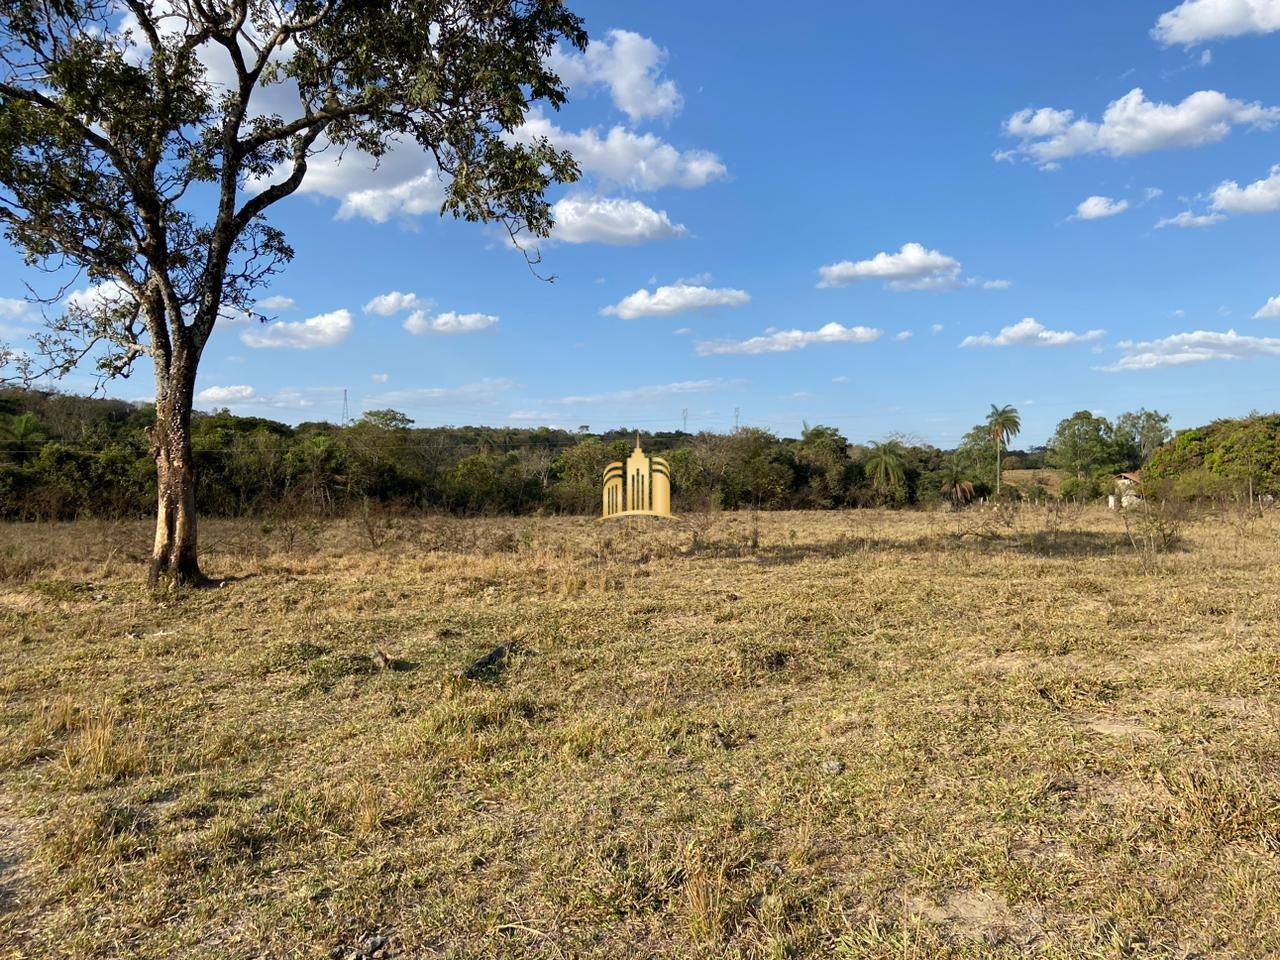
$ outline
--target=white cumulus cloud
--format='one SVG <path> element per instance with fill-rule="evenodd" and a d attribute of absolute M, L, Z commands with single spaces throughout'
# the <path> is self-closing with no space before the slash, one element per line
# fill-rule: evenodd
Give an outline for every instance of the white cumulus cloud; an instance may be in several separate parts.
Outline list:
<path fill-rule="evenodd" d="M 322 140 L 318 145 L 321 151 L 309 161 L 307 175 L 299 189 L 298 194 L 328 197 L 341 202 L 335 216 L 339 220 L 362 217 L 381 224 L 394 217 L 409 217 L 438 212 L 445 197 L 446 185 L 431 157 L 415 142 L 395 141 L 383 156 L 376 159 L 357 149 L 338 150 Z M 281 168 L 249 182 L 248 189 L 257 192 L 287 176 L 287 169 Z"/>
<path fill-rule="evenodd" d="M 26 315 L 31 305 L 25 300 L 14 298 L 0 298 L 0 318 L 13 320 L 14 319 L 20 319 Z"/>
<path fill-rule="evenodd" d="M 793 351 L 815 344 L 838 343 L 868 343 L 879 339 L 883 334 L 883 330 L 861 326 L 848 327 L 836 322 L 831 322 L 816 330 L 808 331 L 796 329 L 768 331 L 763 335 L 740 341 L 727 340 L 705 341 L 696 343 L 696 353 L 701 356 L 728 355 L 750 355 Z"/>
<path fill-rule="evenodd" d="M 1253 319 L 1273 319 L 1280 318 L 1280 295 L 1271 298 L 1253 315 Z"/>
<path fill-rule="evenodd" d="M 1150 102 L 1141 88 L 1136 88 L 1108 105 L 1100 123 L 1076 116 L 1073 111 L 1048 108 L 1026 109 L 1013 114 L 1004 122 L 1004 133 L 1021 141 L 1014 149 L 997 153 L 997 159 L 1013 159 L 1021 155 L 1049 167 L 1069 157 L 1093 153 L 1124 156 L 1171 148 L 1200 146 L 1222 140 L 1239 124 L 1265 129 L 1280 119 L 1280 108 L 1237 100 L 1215 90 L 1195 91 L 1177 104 Z"/>
<path fill-rule="evenodd" d="M 687 231 L 683 225 L 673 224 L 665 211 L 656 211 L 637 200 L 588 196 L 564 197 L 553 205 L 552 212 L 555 224 L 552 238 L 570 243 L 596 242 L 613 245 L 633 245 L 649 241 L 684 236 Z"/>
<path fill-rule="evenodd" d="M 584 172 L 591 174 L 603 182 L 639 190 L 653 190 L 670 186 L 697 188 L 728 176 L 727 168 L 716 154 L 703 150 L 680 150 L 651 133 L 639 134 L 617 125 L 603 135 L 594 127 L 574 133 L 558 128 L 539 111 L 531 111 L 526 122 L 511 135 L 519 141 L 545 136 L 558 148 L 569 150 Z"/>
<path fill-rule="evenodd" d="M 393 291 L 376 296 L 363 306 L 364 314 L 372 314 L 384 317 L 411 310 L 430 309 L 431 302 L 411 292 L 405 293 L 398 291 Z"/>
<path fill-rule="evenodd" d="M 273 295 L 265 298 L 257 302 L 257 307 L 263 310 L 276 311 L 286 311 L 291 309 L 295 306 L 295 302 L 291 297 L 277 295 Z"/>
<path fill-rule="evenodd" d="M 1280 30 L 1280 0 L 1185 0 L 1175 8 L 1161 15 L 1152 31 L 1154 38 L 1166 46 L 1178 44 L 1190 45 L 1209 40 L 1239 36 L 1252 33 L 1265 34 Z"/>
<path fill-rule="evenodd" d="M 113 310 L 133 302 L 133 297 L 118 280 L 107 280 L 87 287 L 75 290 L 66 297 L 62 304 L 70 311 L 92 315 L 104 310 Z"/>
<path fill-rule="evenodd" d="M 197 402 L 204 403 L 232 403 L 249 401 L 257 397 L 257 392 L 254 387 L 246 385 L 231 385 L 229 386 L 215 386 L 207 388 L 199 392 L 196 397 Z"/>
<path fill-rule="evenodd" d="M 1211 205 L 1214 210 L 1224 213 L 1251 214 L 1272 212 L 1280 210 L 1280 164 L 1271 167 L 1269 176 L 1242 187 L 1236 181 L 1224 181 L 1212 192 Z"/>
<path fill-rule="evenodd" d="M 351 331 L 353 324 L 351 313 L 346 308 L 319 315 L 297 322 L 277 322 L 256 328 L 242 331 L 239 338 L 248 346 L 258 348 L 282 348 L 305 349 L 333 346 L 343 341 Z"/>
<path fill-rule="evenodd" d="M 388 187 L 372 187 L 346 192 L 337 214 L 337 219 L 350 219 L 354 217 L 361 217 L 383 224 L 394 216 L 411 217 L 440 211 L 445 197 L 445 185 L 436 172 L 430 171 L 405 182 Z"/>
<path fill-rule="evenodd" d="M 492 327 L 499 322 L 499 317 L 480 313 L 459 313 L 450 311 L 431 317 L 423 310 L 417 310 L 406 319 L 403 325 L 404 329 L 416 335 L 428 335 L 432 334 L 451 335 L 475 332 Z"/>
<path fill-rule="evenodd" d="M 618 303 L 601 309 L 601 314 L 628 320 L 649 316 L 667 316 L 690 311 L 720 307 L 738 307 L 750 302 L 750 295 L 742 290 L 727 288 L 712 288 L 684 283 L 679 283 L 669 286 L 660 286 L 652 292 L 642 289 L 624 298 Z"/>
<path fill-rule="evenodd" d="M 1113 372 L 1173 367 L 1214 360 L 1231 360 L 1262 356 L 1280 356 L 1280 338 L 1267 338 L 1239 335 L 1233 329 L 1226 332 L 1198 331 L 1177 334 L 1151 341 L 1123 341 L 1118 346 L 1125 353 L 1117 362 L 1101 369 Z"/>
<path fill-rule="evenodd" d="M 908 330 L 903 330 L 896 334 L 894 338 L 897 341 L 905 341 L 911 339 L 914 335 L 912 331 Z"/>
<path fill-rule="evenodd" d="M 384 384 L 388 382 L 390 378 L 390 375 L 386 373 L 377 373 L 371 374 L 370 378 L 373 383 Z"/>
<path fill-rule="evenodd" d="M 1015 324 L 1002 328 L 997 336 L 985 334 L 967 337 L 961 342 L 960 347 L 1047 346 L 1061 346 L 1098 340 L 1105 335 L 1105 331 L 1097 329 L 1082 333 L 1049 330 L 1033 318 L 1025 318 Z"/>
<path fill-rule="evenodd" d="M 1094 195 L 1087 198 L 1077 206 L 1073 219 L 1084 220 L 1091 220 L 1107 218 L 1117 215 L 1128 209 L 1130 202 L 1126 199 L 1117 200 L 1104 196 Z"/>
<path fill-rule="evenodd" d="M 666 52 L 650 39 L 634 32 L 616 29 L 608 32 L 603 39 L 590 41 L 584 54 L 559 46 L 547 62 L 567 85 L 586 85 L 608 87 L 616 106 L 633 121 L 659 117 L 671 117 L 681 110 L 683 100 L 674 81 L 662 78 L 661 71 L 667 57 Z"/>
<path fill-rule="evenodd" d="M 883 279 L 894 290 L 936 289 L 960 286 L 961 263 L 955 259 L 936 250 L 929 250 L 920 243 L 908 242 L 896 253 L 880 252 L 868 260 L 856 261 L 844 261 L 820 267 L 820 288 L 836 287 L 867 279 Z"/>

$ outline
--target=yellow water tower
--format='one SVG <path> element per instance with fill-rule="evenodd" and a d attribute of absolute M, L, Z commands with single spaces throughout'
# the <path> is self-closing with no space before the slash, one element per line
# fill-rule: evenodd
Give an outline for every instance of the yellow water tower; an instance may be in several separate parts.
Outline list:
<path fill-rule="evenodd" d="M 617 461 L 610 463 L 604 470 L 603 509 L 602 519 L 619 516 L 645 515 L 671 517 L 670 502 L 670 466 L 664 458 L 646 456 L 640 447 L 638 433 L 635 448 L 625 462 Z"/>

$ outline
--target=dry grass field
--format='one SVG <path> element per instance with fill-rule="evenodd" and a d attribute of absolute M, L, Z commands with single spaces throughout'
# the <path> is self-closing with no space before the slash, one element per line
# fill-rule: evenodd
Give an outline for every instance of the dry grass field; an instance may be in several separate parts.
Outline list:
<path fill-rule="evenodd" d="M 0 957 L 901 958 L 1267 957 L 1280 952 L 1280 517 L 1209 516 L 1188 525 L 1180 548 L 1156 555 L 1135 550 L 1115 514 L 1025 508 L 1021 512 L 734 514 L 670 524 L 556 519 L 403 521 L 397 526 L 204 524 L 205 565 L 224 587 L 153 595 L 142 586 L 145 524 L 0 527 Z M 503 643 L 512 653 L 469 678 L 459 672 Z"/>

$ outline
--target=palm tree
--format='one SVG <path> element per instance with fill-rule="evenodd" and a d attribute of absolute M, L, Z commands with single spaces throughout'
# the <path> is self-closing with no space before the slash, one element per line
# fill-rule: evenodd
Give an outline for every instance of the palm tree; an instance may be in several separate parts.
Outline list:
<path fill-rule="evenodd" d="M 975 494 L 974 484 L 966 476 L 964 470 L 960 463 L 953 457 L 942 463 L 940 492 L 956 506 L 969 502 Z"/>
<path fill-rule="evenodd" d="M 999 495 L 1001 487 L 1001 469 L 1000 462 L 1002 446 L 1007 445 L 1008 441 L 1017 435 L 1020 430 L 1020 417 L 1017 410 L 1011 406 L 998 407 L 992 403 L 986 422 L 996 449 L 996 495 Z"/>
<path fill-rule="evenodd" d="M 14 458 L 19 463 L 25 463 L 48 439 L 47 432 L 32 413 L 24 413 L 20 415 L 9 417 L 6 423 L 0 424 L 0 442 L 13 447 Z"/>
<path fill-rule="evenodd" d="M 891 439 L 882 443 L 872 442 L 863 467 L 871 480 L 873 488 L 885 498 L 905 485 L 905 449 L 899 440 Z"/>

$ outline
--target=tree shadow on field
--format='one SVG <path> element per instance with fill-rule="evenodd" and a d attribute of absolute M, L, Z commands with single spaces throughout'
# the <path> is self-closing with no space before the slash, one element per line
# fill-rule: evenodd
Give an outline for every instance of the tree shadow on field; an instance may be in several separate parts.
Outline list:
<path fill-rule="evenodd" d="M 18 872 L 20 864 L 16 851 L 10 847 L 17 840 L 11 834 L 5 821 L 0 817 L 0 918 L 17 908 L 18 902 Z"/>
<path fill-rule="evenodd" d="M 1082 558 L 1128 554 L 1137 556 L 1140 552 L 1126 534 L 1089 531 L 1061 531 L 1055 534 L 1041 531 L 1032 534 L 1009 537 L 1002 547 L 1033 556 Z M 1162 552 L 1183 552 L 1187 549 L 1184 543 L 1168 545 Z"/>
<path fill-rule="evenodd" d="M 11 888 L 9 880 L 9 874 L 17 865 L 6 859 L 0 853 L 0 918 L 17 907 L 17 898 L 16 891 Z"/>
<path fill-rule="evenodd" d="M 1088 531 L 1061 531 L 1054 533 L 1049 532 L 988 534 L 954 533 L 936 533 L 905 540 L 878 538 L 857 538 L 818 543 L 798 543 L 752 547 L 734 544 L 709 544 L 699 551 L 700 555 L 725 558 L 752 558 L 760 565 L 782 567 L 795 565 L 808 561 L 893 555 L 900 556 L 925 556 L 943 554 L 984 554 L 1015 553 L 1031 557 L 1080 559 L 1124 555 L 1138 556 L 1139 552 L 1124 533 Z M 1183 552 L 1187 547 L 1180 544 L 1168 547 L 1165 552 Z"/>

